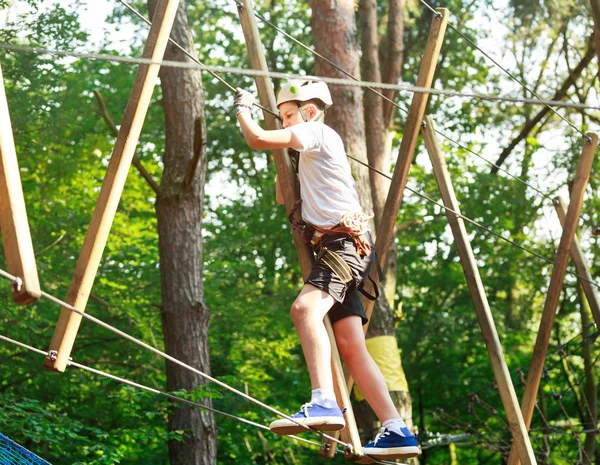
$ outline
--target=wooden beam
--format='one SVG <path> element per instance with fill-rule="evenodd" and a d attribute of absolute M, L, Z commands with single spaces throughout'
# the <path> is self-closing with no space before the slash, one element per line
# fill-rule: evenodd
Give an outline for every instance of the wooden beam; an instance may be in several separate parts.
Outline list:
<path fill-rule="evenodd" d="M 14 276 L 19 277 L 22 282 L 18 285 L 12 285 L 12 293 L 14 301 L 19 304 L 26 305 L 38 299 L 41 293 L 31 236 L 29 226 L 15 147 L 8 106 L 5 91 L 2 70 L 0 65 L 0 226 L 6 259 L 7 271 Z"/>
<path fill-rule="evenodd" d="M 327 315 L 324 322 L 328 333 L 332 351 L 331 363 L 333 375 L 334 387 L 339 405 L 345 412 L 346 427 L 344 431 L 353 449 L 345 454 L 349 458 L 362 458 L 362 448 L 357 426 L 355 421 L 340 359 L 332 327 Z M 253 4 L 251 0 L 242 0 L 243 6 L 238 6 L 238 13 L 242 27 L 252 68 L 268 72 L 268 68 L 253 10 Z M 273 150 L 278 177 L 283 193 L 287 212 L 289 212 L 300 195 L 296 186 L 295 174 L 286 150 Z M 309 245 L 303 242 L 298 234 L 294 232 L 293 238 L 304 279 L 308 277 L 314 261 L 314 255 Z M 261 105 L 276 112 L 276 101 L 272 84 L 267 77 L 256 77 L 255 80 Z M 263 112 L 265 123 L 268 130 L 281 128 L 279 121 L 268 112 Z"/>
<path fill-rule="evenodd" d="M 521 408 L 525 424 L 530 427 L 548 347 L 555 315 L 561 292 L 571 249 L 576 230 L 585 191 L 588 182 L 596 148 L 598 143 L 598 135 L 589 132 L 585 138 L 582 154 L 578 166 L 572 189 L 570 202 L 565 220 L 565 224 L 557 252 L 553 268 L 548 291 L 543 310 L 524 393 Z M 508 464 L 515 465 L 519 464 L 519 458 L 513 444 Z"/>
<path fill-rule="evenodd" d="M 244 36 L 252 69 L 268 71 L 264 50 L 260 40 L 260 36 L 253 11 L 252 1 L 243 1 L 243 7 L 238 6 L 238 13 Z M 283 192 L 286 209 L 288 213 L 299 198 L 299 190 L 296 186 L 296 176 L 289 157 L 286 150 L 272 150 L 277 172 L 278 179 Z M 270 78 L 266 77 L 254 77 L 261 105 L 277 113 L 276 100 Z M 303 242 L 298 234 L 294 232 L 293 237 L 303 276 L 307 278 L 314 260 L 312 249 L 307 244 Z M 267 129 L 272 130 L 281 128 L 280 121 L 268 112 L 262 112 Z"/>
<path fill-rule="evenodd" d="M 516 394 L 504 356 L 501 344 L 472 249 L 470 243 L 463 219 L 448 210 L 446 212 L 463 269 L 492 366 L 498 388 L 506 413 L 512 436 L 523 464 L 531 465 L 536 463 L 533 451 L 523 419 Z M 438 144 L 433 121 L 430 117 L 425 117 L 426 124 L 422 131 L 427 149 L 433 166 L 433 171 L 445 206 L 460 215 L 459 204 L 454 191 L 451 180 L 445 161 Z"/>
<path fill-rule="evenodd" d="M 66 300 L 70 304 L 84 312 L 99 267 L 103 252 L 124 186 L 147 111 L 158 76 L 160 65 L 140 64 L 138 70 L 107 171 L 75 271 Z M 64 372 L 75 340 L 82 316 L 63 307 L 60 315 L 44 366 L 51 371 Z M 142 57 L 156 61 L 162 61 L 180 0 L 159 0 L 155 12 Z"/>
<path fill-rule="evenodd" d="M 576 235 L 571 246 L 571 256 L 574 263 L 577 274 L 583 278 L 579 280 L 593 315 L 597 330 L 600 330 L 600 300 L 592 284 L 593 279 Z M 566 218 L 566 207 L 561 197 L 556 197 L 553 202 L 559 219 L 564 228 Z"/>

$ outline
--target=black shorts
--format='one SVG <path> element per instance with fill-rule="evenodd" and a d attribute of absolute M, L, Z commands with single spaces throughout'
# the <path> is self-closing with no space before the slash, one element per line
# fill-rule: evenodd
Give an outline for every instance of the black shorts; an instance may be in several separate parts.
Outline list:
<path fill-rule="evenodd" d="M 351 316 L 357 316 L 361 317 L 362 325 L 367 324 L 368 320 L 362 304 L 360 292 L 355 289 L 349 289 L 342 303 L 336 301 L 328 313 L 329 318 L 332 325 L 336 322 L 344 318 Z"/>
<path fill-rule="evenodd" d="M 329 317 L 332 323 L 348 316 L 356 315 L 362 318 L 363 326 L 368 321 L 362 305 L 359 292 L 357 288 L 367 277 L 375 258 L 375 249 L 373 245 L 370 256 L 366 257 L 358 254 L 353 239 L 348 236 L 325 236 L 313 249 L 316 255 L 316 259 L 306 282 L 326 292 L 333 297 L 336 301 L 329 313 Z M 370 236 L 367 232 L 368 241 L 372 243 Z"/>

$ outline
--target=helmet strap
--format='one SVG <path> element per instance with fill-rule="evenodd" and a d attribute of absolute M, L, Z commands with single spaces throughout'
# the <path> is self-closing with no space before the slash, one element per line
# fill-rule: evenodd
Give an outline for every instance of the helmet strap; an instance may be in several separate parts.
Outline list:
<path fill-rule="evenodd" d="M 308 120 L 304 112 L 304 111 L 301 106 L 299 102 L 298 104 L 298 108 L 304 122 L 308 122 Z"/>

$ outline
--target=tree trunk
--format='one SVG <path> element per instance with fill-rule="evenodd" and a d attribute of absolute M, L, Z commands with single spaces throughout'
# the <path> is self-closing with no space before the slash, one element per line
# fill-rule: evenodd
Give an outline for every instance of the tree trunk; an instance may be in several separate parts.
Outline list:
<path fill-rule="evenodd" d="M 594 46 L 597 57 L 600 63 L 600 0 L 590 0 L 591 10 L 594 22 Z"/>
<path fill-rule="evenodd" d="M 354 76 L 360 79 L 358 50 L 353 0 L 339 0 L 325 1 L 311 0 L 312 15 L 311 24 L 315 50 Z M 326 123 L 338 133 L 344 142 L 348 155 L 367 163 L 367 155 L 363 114 L 362 93 L 360 87 L 348 86 L 330 86 L 334 106 L 327 112 Z M 368 169 L 350 159 L 352 170 L 361 204 L 366 213 L 371 213 L 373 209 Z M 315 57 L 315 73 L 320 76 L 349 79 L 325 62 Z"/>
<path fill-rule="evenodd" d="M 368 90 L 364 90 L 364 118 L 366 130 L 367 157 L 370 165 L 383 173 L 390 173 L 390 161 L 384 159 L 385 135 L 383 114 L 384 110 L 384 101 L 380 96 Z M 359 5 L 359 18 L 362 56 L 361 61 L 362 75 L 364 80 L 374 82 L 381 82 L 378 44 L 377 11 L 377 0 L 362 0 Z M 391 181 L 370 169 L 369 174 L 373 203 L 375 228 L 379 226 Z"/>
<path fill-rule="evenodd" d="M 383 82 L 391 84 L 397 84 L 402 74 L 404 58 L 404 22 L 405 0 L 389 0 L 388 15 L 388 23 L 385 52 L 385 58 L 383 68 Z M 384 121 L 387 129 L 392 125 L 396 107 L 386 101 L 384 103 Z M 397 95 L 397 90 L 388 89 L 383 92 L 385 96 L 394 102 Z"/>
<path fill-rule="evenodd" d="M 209 310 L 204 301 L 202 267 L 202 243 L 201 239 L 206 158 L 204 99 L 200 72 L 193 70 L 162 68 L 160 74 L 166 130 L 166 143 L 164 157 L 164 168 L 160 190 L 156 203 L 158 225 L 162 297 L 162 318 L 165 349 L 168 354 L 208 374 L 210 370 L 208 338 Z M 169 414 L 169 431 L 184 430 L 184 441 L 171 440 L 169 444 L 170 465 L 206 465 L 216 463 L 216 430 L 212 413 L 177 404 Z M 205 383 L 204 378 L 171 362 L 167 362 L 167 389 L 171 391 L 184 389 L 189 391 Z M 186 3 L 181 1 L 171 37 L 188 50 L 193 51 L 193 42 L 188 24 Z M 183 53 L 169 45 L 165 56 L 166 60 L 187 61 Z M 154 12 L 156 0 L 148 0 L 149 11 Z M 208 398 L 204 404 L 212 407 L 212 401 Z"/>

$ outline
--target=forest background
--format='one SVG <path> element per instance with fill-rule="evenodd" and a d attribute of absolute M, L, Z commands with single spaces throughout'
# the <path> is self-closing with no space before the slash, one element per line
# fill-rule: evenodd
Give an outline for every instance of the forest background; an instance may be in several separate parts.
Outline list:
<path fill-rule="evenodd" d="M 169 150 L 165 127 L 166 85 L 180 70 L 171 70 L 156 88 L 136 154 L 155 186 L 132 167 L 87 309 L 89 313 L 157 347 L 183 342 L 189 351 L 203 353 L 205 368 L 215 377 L 285 412 L 295 411 L 310 390 L 304 360 L 287 310 L 302 284 L 284 208 L 274 202 L 274 165 L 269 154 L 247 149 L 233 115 L 231 92 L 209 74 L 203 74 L 198 113 L 204 116 L 206 143 L 194 198 L 202 224 L 178 248 L 183 255 L 200 246 L 201 273 L 196 291 L 201 341 L 171 341 L 189 336 L 172 331 L 166 286 L 176 294 L 178 285 L 165 285 L 165 243 L 159 242 L 160 217 L 172 208 L 158 200 L 169 187 Z M 503 464 L 510 449 L 510 435 L 477 320 L 443 209 L 407 191 L 398 219 L 391 289 L 386 286 L 388 324 L 397 341 L 410 394 L 404 397 L 425 444 L 421 464 Z M 203 415 L 197 443 L 191 444 L 185 423 L 166 399 L 71 367 L 62 376 L 42 370 L 43 358 L 5 342 L 1 343 L 0 431 L 54 464 L 331 463 L 317 456 L 317 447 L 279 437 L 226 417 Z M 2 50 L 0 57 L 42 289 L 64 298 L 84 239 L 115 140 L 111 119 L 118 128 L 137 68 L 129 64 Z M 562 119 L 542 106 L 432 95 L 427 111 L 447 138 L 440 139 L 464 215 L 552 261 L 561 232 L 551 199 L 556 193 L 567 199 L 583 143 L 581 132 L 597 130 L 600 114 L 597 110 L 557 109 Z M 451 0 L 429 4 L 450 9 L 451 17 L 434 82 L 436 88 L 530 98 L 529 94 L 456 32 L 464 33 L 543 98 L 598 105 L 598 64 L 594 47 L 594 3 L 551 0 L 513 2 Z M 574 276 L 566 276 L 531 437 L 539 464 L 600 463 L 593 432 L 597 427 L 597 333 Z M 528 368 L 552 265 L 482 230 L 467 226 L 519 400 Z M 76 51 L 140 56 L 148 28 L 116 2 L 104 25 L 82 26 L 86 2 L 3 1 L 5 23 L 0 31 L 0 43 Z M 266 425 L 274 415 L 209 383 L 190 390 L 179 389 L 163 359 L 84 320 L 72 356 L 75 361 L 148 386 L 195 400 L 210 399 L 214 408 Z M 209 0 L 182 4 L 199 59 L 206 64 L 249 68 L 234 2 Z M 1 335 L 46 350 L 60 309 L 44 299 L 24 308 L 13 304 L 8 286 L 0 287 Z M 256 10 L 308 46 L 324 47 L 311 14 L 327 2 L 264 0 L 256 3 Z M 418 1 L 402 2 L 402 83 L 414 84 L 432 17 L 431 11 Z M 308 52 L 259 21 L 270 70 L 318 75 L 322 65 Z M 599 162 L 596 158 L 582 212 L 580 240 L 593 275 L 600 259 L 591 226 L 600 224 Z M 427 154 L 420 142 L 410 176 L 409 188 L 440 200 Z M 405 114 L 395 110 L 387 127 L 389 163 L 393 164 L 402 135 Z M 368 122 L 373 115 L 357 100 L 331 108 L 334 121 L 343 110 Z M 392 2 L 376 2 L 377 32 L 384 38 Z M 250 78 L 232 74 L 223 76 L 230 84 L 255 91 Z M 358 45 L 364 30 L 362 4 L 353 11 Z M 413 94 L 401 91 L 394 99 L 406 109 Z M 192 462 L 181 458 L 178 451 L 203 450 Z M 357 179 L 368 177 L 364 168 L 353 166 Z M 501 161 L 498 156 L 515 140 L 519 141 Z M 388 51 L 383 39 L 379 49 L 382 61 Z M 146 2 L 131 3 L 147 15 Z M 495 169 L 480 157 L 499 164 L 506 172 Z M 106 113 L 100 112 L 99 98 L 106 104 Z M 345 462 L 338 454 L 333 463 Z"/>

